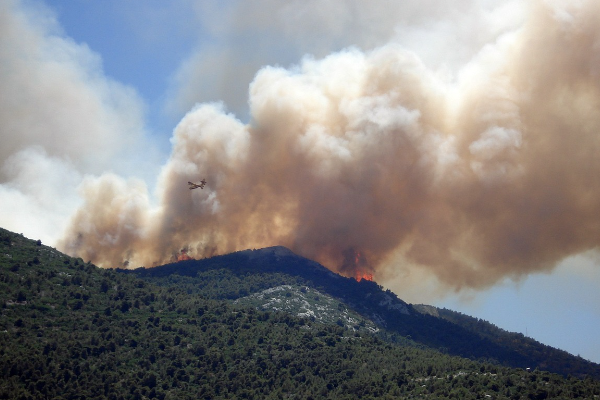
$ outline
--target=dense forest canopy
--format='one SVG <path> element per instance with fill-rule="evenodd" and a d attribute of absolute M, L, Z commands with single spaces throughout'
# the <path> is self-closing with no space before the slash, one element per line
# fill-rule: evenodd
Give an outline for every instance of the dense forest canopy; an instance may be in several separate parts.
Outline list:
<path fill-rule="evenodd" d="M 130 274 L 101 269 L 80 259 L 71 258 L 43 244 L 0 229 L 0 398 L 9 399 L 139 399 L 146 398 L 169 399 L 261 399 L 298 398 L 307 399 L 404 398 L 419 397 L 442 398 L 592 398 L 600 395 L 600 381 L 591 378 L 581 379 L 535 370 L 516 369 L 455 356 L 421 346 L 395 344 L 336 323 L 324 323 L 283 312 L 266 311 L 189 291 L 184 285 L 159 285 Z"/>
<path fill-rule="evenodd" d="M 247 298 L 260 296 L 262 292 L 283 285 L 305 286 L 337 299 L 341 306 L 359 314 L 364 320 L 372 322 L 380 328 L 378 335 L 382 338 L 404 343 L 415 342 L 446 353 L 512 367 L 539 369 L 582 378 L 590 376 L 600 379 L 600 365 L 538 342 L 519 333 L 507 332 L 487 322 L 458 313 L 429 306 L 407 304 L 390 291 L 384 289 L 375 282 L 344 277 L 333 273 L 320 264 L 297 255 L 285 248 L 277 246 L 258 250 L 247 250 L 205 259 L 184 261 L 148 269 L 120 270 L 161 286 L 183 288 L 190 294 L 198 294 L 213 299 L 227 299 L 254 305 L 257 301 Z M 279 303 L 265 309 L 281 311 L 279 304 L 290 303 L 306 297 L 301 293 L 292 299 L 278 298 Z M 338 314 L 327 319 L 335 321 L 345 318 L 341 309 Z M 270 294 L 268 298 L 277 298 L 278 294 Z M 350 329 L 353 324 L 346 324 Z"/>

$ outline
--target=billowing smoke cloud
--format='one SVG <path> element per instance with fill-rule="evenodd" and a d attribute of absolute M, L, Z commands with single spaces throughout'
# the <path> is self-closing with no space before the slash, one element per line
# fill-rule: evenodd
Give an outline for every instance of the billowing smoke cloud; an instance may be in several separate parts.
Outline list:
<path fill-rule="evenodd" d="M 131 148 L 144 148 L 150 159 L 152 153 L 143 142 L 143 104 L 133 90 L 109 79 L 103 75 L 100 58 L 85 45 L 77 44 L 63 35 L 51 11 L 34 2 L 3 1 L 0 5 L 0 130 L 2 141 L 0 148 L 0 209 L 4 210 L 0 219 L 1 226 L 39 238 L 48 244 L 65 228 L 69 217 L 82 202 L 76 192 L 83 175 L 111 170 L 122 172 L 141 160 L 129 153 Z"/>
<path fill-rule="evenodd" d="M 91 172 L 100 173 L 113 167 L 117 155 L 124 155 L 124 149 L 134 145 L 143 133 L 143 105 L 133 90 L 103 76 L 100 58 L 85 45 L 79 45 L 62 35 L 52 14 L 42 8 L 29 8 L 25 13 L 26 6 L 15 1 L 7 1 L 0 6 L 0 41 L 0 58 L 2 62 L 1 86 L 3 93 L 0 102 L 0 120 L 2 124 L 3 142 L 0 152 L 0 157 L 3 161 L 13 154 L 33 145 L 44 148 L 49 154 L 68 158 L 79 168 Z"/>
<path fill-rule="evenodd" d="M 191 256 L 201 257 L 247 248 L 280 244 L 351 276 L 357 267 L 380 276 L 412 270 L 431 275 L 451 289 L 486 287 L 507 276 L 515 278 L 536 271 L 549 270 L 565 257 L 596 248 L 600 241 L 600 2 L 533 1 L 523 25 L 486 46 L 461 69 L 455 80 L 426 66 L 416 54 L 395 43 L 367 51 L 349 49 L 318 59 L 306 58 L 293 69 L 267 67 L 260 70 L 251 84 L 249 95 L 251 122 L 245 126 L 219 104 L 197 105 L 175 128 L 172 155 L 160 174 L 158 188 L 159 206 L 151 206 L 143 185 L 110 174 L 86 181 L 83 206 L 76 214 L 62 246 L 65 250 L 106 267 L 152 265 L 173 260 L 184 246 Z M 207 179 L 207 188 L 188 191 L 186 182 Z"/>
<path fill-rule="evenodd" d="M 373 3 L 359 0 L 257 0 L 250 2 L 236 0 L 224 1 L 204 0 L 193 4 L 200 24 L 199 35 L 211 37 L 210 41 L 201 40 L 202 45 L 183 63 L 174 77 L 169 109 L 176 115 L 183 115 L 197 102 L 223 101 L 229 109 L 245 120 L 247 115 L 247 98 L 248 84 L 263 65 L 287 66 L 297 63 L 306 53 L 319 59 L 350 46 L 367 52 L 392 41 L 414 52 L 427 64 L 434 67 L 454 68 L 464 64 L 485 45 L 503 33 L 515 29 L 523 21 L 523 2 L 516 0 L 491 1 L 487 0 L 457 0 L 450 2 L 443 0 L 377 0 Z"/>

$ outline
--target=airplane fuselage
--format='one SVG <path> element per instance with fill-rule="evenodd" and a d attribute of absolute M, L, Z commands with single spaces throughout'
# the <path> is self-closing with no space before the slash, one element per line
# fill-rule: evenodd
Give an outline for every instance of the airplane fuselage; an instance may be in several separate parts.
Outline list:
<path fill-rule="evenodd" d="M 203 189 L 207 182 L 203 179 L 200 183 L 201 184 L 197 184 L 192 182 L 188 182 L 189 188 L 191 190 L 196 189 L 198 188 Z"/>

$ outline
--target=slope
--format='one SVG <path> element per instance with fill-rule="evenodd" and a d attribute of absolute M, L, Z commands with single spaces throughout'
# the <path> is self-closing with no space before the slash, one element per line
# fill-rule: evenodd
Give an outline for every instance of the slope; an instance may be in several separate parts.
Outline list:
<path fill-rule="evenodd" d="M 459 312 L 443 308 L 439 308 L 428 305 L 413 305 L 413 309 L 425 314 L 446 320 L 503 347 L 510 347 L 520 354 L 527 354 L 530 359 L 541 369 L 546 369 L 559 370 L 565 366 L 569 366 L 567 372 L 577 376 L 584 376 L 589 373 L 590 366 L 597 368 L 597 364 L 592 363 L 578 356 L 575 356 L 565 351 L 550 346 L 544 345 L 535 340 L 520 333 L 506 331 L 487 321 L 469 316 Z"/>
<path fill-rule="evenodd" d="M 522 368 L 538 368 L 567 375 L 600 377 L 600 365 L 591 362 L 516 334 L 499 338 L 488 334 L 486 329 L 459 323 L 459 318 L 450 318 L 449 312 L 437 313 L 423 312 L 426 307 L 407 304 L 390 291 L 385 290 L 374 282 L 343 277 L 332 272 L 314 261 L 301 257 L 281 246 L 257 250 L 248 250 L 201 260 L 190 260 L 148 269 L 142 268 L 127 272 L 161 285 L 173 285 L 184 288 L 190 293 L 197 293 L 213 299 L 237 299 L 282 285 L 295 285 L 308 287 L 333 297 L 346 307 L 388 332 L 449 354 Z"/>
<path fill-rule="evenodd" d="M 538 370 L 530 373 L 411 347 L 393 345 L 334 325 L 324 324 L 278 312 L 263 312 L 251 307 L 234 306 L 228 301 L 206 299 L 173 285 L 158 286 L 130 275 L 102 269 L 0 228 L 0 399 L 76 399 L 87 398 L 110 399 L 174 398 L 181 399 L 271 399 L 288 398 L 321 399 L 390 398 L 559 398 L 592 397 L 600 395 L 600 381 L 566 378 Z"/>

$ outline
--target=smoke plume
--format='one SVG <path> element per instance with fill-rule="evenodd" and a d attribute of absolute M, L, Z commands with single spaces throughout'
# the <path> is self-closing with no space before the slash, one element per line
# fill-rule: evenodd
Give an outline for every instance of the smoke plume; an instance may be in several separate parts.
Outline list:
<path fill-rule="evenodd" d="M 487 287 L 506 277 L 514 278 L 551 269 L 566 257 L 599 247 L 600 238 L 600 3 L 591 0 L 578 2 L 532 1 L 523 24 L 483 47 L 454 77 L 428 67 L 417 54 L 394 42 L 371 50 L 347 49 L 319 59 L 307 57 L 294 68 L 264 67 L 256 75 L 249 89 L 250 123 L 244 124 L 218 104 L 200 104 L 193 108 L 174 129 L 171 155 L 158 177 L 157 204 L 153 204 L 144 183 L 110 174 L 87 178 L 82 190 L 83 204 L 74 215 L 60 248 L 105 267 L 150 266 L 176 260 L 181 249 L 197 258 L 248 248 L 281 245 L 352 277 L 358 268 L 381 278 L 399 271 L 421 271 L 452 289 Z M 187 181 L 208 180 L 205 189 L 188 190 Z"/>
<path fill-rule="evenodd" d="M 100 57 L 83 44 L 77 44 L 63 34 L 52 12 L 39 3 L 11 0 L 0 3 L 0 126 L 1 142 L 0 149 L 0 220 L 2 226 L 48 242 L 56 240 L 57 232 L 61 232 L 66 228 L 69 218 L 81 203 L 76 191 L 85 174 L 100 174 L 107 170 L 122 171 L 129 169 L 131 164 L 148 166 L 129 152 L 132 147 L 146 150 L 147 159 L 152 159 L 150 148 L 144 144 L 143 104 L 135 91 L 106 77 L 103 72 Z"/>

